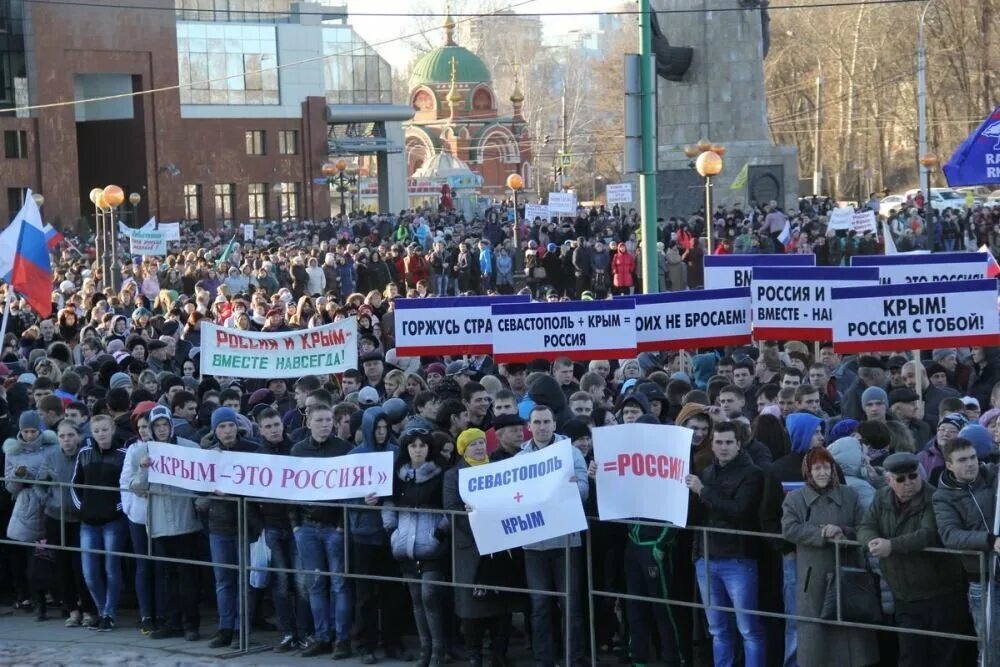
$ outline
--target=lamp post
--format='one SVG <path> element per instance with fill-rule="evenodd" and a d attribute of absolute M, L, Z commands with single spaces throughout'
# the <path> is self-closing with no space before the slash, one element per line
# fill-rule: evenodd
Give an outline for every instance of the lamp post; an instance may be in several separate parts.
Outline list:
<path fill-rule="evenodd" d="M 924 209 L 925 223 L 929 238 L 933 238 L 932 232 L 933 216 L 934 212 L 931 199 L 931 185 L 932 173 L 938 164 L 938 159 L 936 155 L 931 153 L 925 153 L 920 155 L 919 160 L 925 180 L 921 185 L 924 189 L 925 195 Z"/>
<path fill-rule="evenodd" d="M 711 179 L 723 170 L 723 162 L 722 157 L 726 151 L 725 145 L 715 144 L 703 138 L 694 146 L 685 146 L 683 150 L 685 155 L 690 158 L 695 158 L 694 167 L 699 175 L 705 179 L 705 216 L 708 253 L 712 254 L 712 190 L 713 184 Z"/>
<path fill-rule="evenodd" d="M 102 192 L 102 198 L 109 212 L 105 220 L 105 229 L 109 238 L 106 242 L 106 251 L 110 247 L 109 277 L 111 286 L 115 292 L 119 292 L 121 285 L 121 266 L 118 255 L 117 240 L 117 231 L 115 227 L 115 209 L 123 203 L 125 199 L 124 191 L 117 185 L 107 185 Z"/>
<path fill-rule="evenodd" d="M 346 216 L 346 211 L 345 194 L 347 190 L 345 173 L 347 166 L 346 160 L 341 159 L 334 165 L 337 173 L 337 190 L 340 195 L 340 216 Z"/>
<path fill-rule="evenodd" d="M 98 204 L 100 195 L 102 194 L 101 188 L 93 188 L 89 193 L 89 198 L 95 209 L 95 223 L 94 234 L 95 260 L 98 269 L 102 277 L 102 281 L 106 280 L 103 271 L 103 216 L 101 207 Z"/>
<path fill-rule="evenodd" d="M 132 213 L 133 227 L 137 225 L 138 219 L 138 207 L 142 199 L 140 193 L 134 192 L 129 195 L 128 200 L 132 207 Z"/>
<path fill-rule="evenodd" d="M 511 260 L 515 262 L 519 254 L 519 239 L 518 206 L 518 192 L 523 189 L 524 183 L 523 178 L 518 173 L 512 173 L 507 177 L 506 182 L 507 187 L 512 191 L 512 195 L 514 212 L 513 233 L 514 253 Z M 515 265 L 515 275 L 519 267 Z"/>

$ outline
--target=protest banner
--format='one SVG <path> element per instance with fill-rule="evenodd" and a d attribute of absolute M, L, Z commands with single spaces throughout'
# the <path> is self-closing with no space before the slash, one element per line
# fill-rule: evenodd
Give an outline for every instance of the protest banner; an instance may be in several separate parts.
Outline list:
<path fill-rule="evenodd" d="M 597 464 L 596 485 L 599 517 L 602 521 L 629 518 L 642 518 L 669 522 L 678 526 L 686 526 L 690 493 L 684 480 L 690 469 L 691 444 L 693 435 L 692 429 L 675 426 L 633 423 L 595 428 L 593 432 L 594 459 Z"/>
<path fill-rule="evenodd" d="M 572 445 L 568 439 L 562 439 L 538 451 L 482 466 L 466 467 L 459 470 L 459 492 L 464 503 L 472 508 L 468 517 L 478 551 L 485 555 L 588 529 L 575 476 Z"/>
<path fill-rule="evenodd" d="M 852 217 L 852 228 L 856 235 L 861 236 L 867 232 L 877 236 L 878 230 L 875 211 L 867 210 L 855 212 Z"/>
<path fill-rule="evenodd" d="M 241 227 L 242 227 L 243 239 L 246 242 L 252 242 L 254 238 L 254 226 L 251 224 L 242 224 Z"/>
<path fill-rule="evenodd" d="M 576 215 L 577 202 L 575 193 L 569 192 L 550 192 L 548 199 L 548 210 L 550 214 L 554 214 L 574 216 Z"/>
<path fill-rule="evenodd" d="M 368 495 L 392 496 L 394 458 L 392 452 L 378 452 L 346 455 L 326 458 L 285 456 L 196 448 L 151 441 L 148 446 L 150 460 L 149 483 L 170 485 L 191 491 L 212 493 L 217 491 L 226 494 L 287 500 L 308 501 L 339 500 L 364 497 Z"/>
<path fill-rule="evenodd" d="M 855 211 L 851 205 L 846 207 L 839 207 L 834 209 L 830 212 L 827 224 L 828 229 L 837 231 L 842 230 L 848 230 L 853 228 L 853 218 Z"/>
<path fill-rule="evenodd" d="M 158 230 L 164 232 L 166 240 L 169 242 L 180 242 L 180 223 L 175 222 L 173 223 L 159 223 Z"/>
<path fill-rule="evenodd" d="M 976 346 L 1000 346 L 1000 320 L 997 315 L 997 287 L 995 278 L 974 280 L 917 284 L 883 285 L 875 287 L 833 288 L 832 295 L 834 309 L 833 338 L 834 350 L 838 353 L 855 353 Z"/>
<path fill-rule="evenodd" d="M 156 230 L 135 229 L 129 234 L 130 244 L 130 251 L 132 255 L 143 256 L 166 256 L 168 251 L 166 234 L 164 231 Z"/>
<path fill-rule="evenodd" d="M 394 305 L 395 317 L 394 327 L 397 355 L 405 357 L 443 355 L 490 354 L 493 348 L 493 326 L 491 318 L 491 306 L 500 303 L 529 303 L 531 297 L 527 295 L 508 295 L 504 296 L 444 297 L 413 299 L 397 299 Z"/>
<path fill-rule="evenodd" d="M 833 310 L 831 292 L 833 287 L 877 287 L 879 275 L 877 268 L 831 267 L 779 268 L 771 267 L 754 267 L 752 274 L 752 307 L 753 337 L 755 341 L 775 340 L 830 341 L 832 333 Z"/>
<path fill-rule="evenodd" d="M 536 218 L 540 219 L 541 221 L 546 222 L 550 219 L 550 213 L 547 205 L 535 204 L 526 204 L 524 212 L 524 220 L 528 222 L 529 224 L 534 222 Z"/>
<path fill-rule="evenodd" d="M 607 184 L 606 188 L 606 196 L 608 205 L 631 203 L 633 201 L 632 188 L 632 183 Z"/>
<path fill-rule="evenodd" d="M 943 252 L 930 254 L 856 255 L 851 257 L 851 266 L 864 267 L 878 267 L 881 284 L 890 285 L 975 280 L 987 277 L 987 271 L 989 252 Z"/>
<path fill-rule="evenodd" d="M 636 355 L 635 302 L 631 297 L 607 301 L 579 301 L 547 303 L 498 304 L 492 306 L 493 358 L 497 363 L 526 362 L 536 359 L 553 359 L 564 356 L 574 360 L 630 357 Z"/>
<path fill-rule="evenodd" d="M 719 290 L 703 290 L 659 293 L 618 298 L 634 299 L 636 306 L 635 315 L 637 347 L 638 351 L 653 351 L 687 349 L 747 344 L 751 342 L 750 299 L 750 289 L 745 287 Z"/>
<path fill-rule="evenodd" d="M 704 262 L 705 289 L 725 289 L 737 287 L 751 287 L 752 269 L 759 266 L 792 267 L 815 267 L 815 254 L 797 254 L 744 254 L 722 255 L 705 255 Z"/>
<path fill-rule="evenodd" d="M 207 321 L 202 323 L 200 370 L 202 374 L 242 378 L 270 379 L 275 378 L 297 378 L 306 375 L 318 375 L 340 373 L 358 366 L 357 320 L 353 317 L 321 327 L 290 332 L 254 332 L 220 327 Z"/>

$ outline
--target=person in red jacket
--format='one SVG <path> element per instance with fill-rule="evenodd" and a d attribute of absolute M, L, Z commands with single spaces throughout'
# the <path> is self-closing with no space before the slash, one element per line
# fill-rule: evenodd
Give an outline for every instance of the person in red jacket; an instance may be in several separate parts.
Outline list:
<path fill-rule="evenodd" d="M 613 256 L 611 265 L 613 277 L 613 285 L 617 294 L 632 294 L 634 291 L 634 272 L 636 264 L 634 256 L 629 252 L 625 243 L 619 243 L 616 251 Z"/>
<path fill-rule="evenodd" d="M 418 282 L 422 280 L 429 280 L 430 275 L 428 264 L 422 253 L 420 247 L 414 243 L 409 246 L 407 255 L 404 261 L 405 279 L 408 289 L 415 289 Z"/>

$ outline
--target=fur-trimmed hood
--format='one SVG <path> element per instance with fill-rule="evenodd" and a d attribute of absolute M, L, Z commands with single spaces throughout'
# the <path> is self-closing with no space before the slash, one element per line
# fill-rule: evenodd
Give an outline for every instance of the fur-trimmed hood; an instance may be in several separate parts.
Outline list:
<path fill-rule="evenodd" d="M 22 453 L 34 451 L 46 446 L 58 444 L 58 436 L 52 431 L 48 430 L 44 430 L 39 437 L 29 443 L 26 443 L 17 437 L 6 439 L 3 445 L 3 451 L 6 456 L 14 456 Z"/>

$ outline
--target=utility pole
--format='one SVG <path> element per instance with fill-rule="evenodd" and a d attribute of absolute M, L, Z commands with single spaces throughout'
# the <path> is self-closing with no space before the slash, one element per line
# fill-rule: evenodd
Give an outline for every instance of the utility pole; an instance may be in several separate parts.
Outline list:
<path fill-rule="evenodd" d="M 925 32 L 925 22 L 928 11 L 933 3 L 933 0 L 928 0 L 920 16 L 918 26 L 917 53 L 918 136 L 918 159 L 922 160 L 928 153 L 927 144 L 927 93 L 926 70 L 927 66 Z M 932 219 L 931 190 L 931 174 L 930 167 L 920 164 L 920 187 L 925 189 L 925 223 L 930 231 Z"/>
<path fill-rule="evenodd" d="M 561 148 L 562 157 L 560 161 L 561 172 L 560 170 L 559 189 L 562 193 L 565 189 L 564 185 L 566 181 L 565 156 L 568 155 L 568 117 L 566 103 L 566 86 L 564 82 L 561 100 L 562 131 Z"/>
<path fill-rule="evenodd" d="M 652 17 L 650 0 L 639 0 L 640 40 L 639 48 L 640 68 L 641 128 L 642 162 L 639 180 L 641 223 L 641 240 L 643 292 L 648 294 L 657 292 L 659 287 L 656 242 L 657 205 L 656 196 L 656 132 L 655 107 L 656 79 L 652 46 Z"/>
<path fill-rule="evenodd" d="M 823 76 L 822 78 L 821 68 L 816 78 L 816 110 L 814 140 L 814 162 L 813 185 L 813 192 L 814 196 L 818 196 L 822 194 L 821 142 L 822 108 L 822 96 Z"/>

